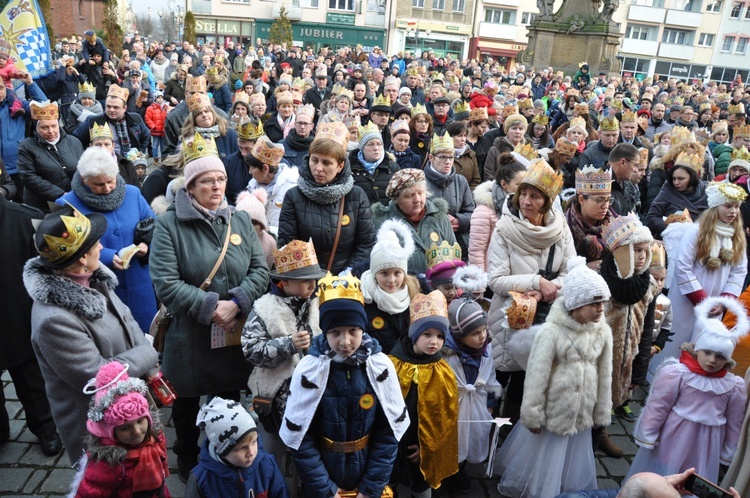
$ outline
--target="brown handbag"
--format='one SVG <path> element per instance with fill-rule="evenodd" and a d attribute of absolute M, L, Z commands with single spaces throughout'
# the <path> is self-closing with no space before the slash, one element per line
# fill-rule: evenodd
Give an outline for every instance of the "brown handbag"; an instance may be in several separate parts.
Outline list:
<path fill-rule="evenodd" d="M 337 229 L 332 249 L 327 266 L 327 271 L 330 272 L 334 261 L 335 256 L 339 241 L 342 228 L 342 221 L 344 210 L 345 197 L 342 197 L 340 201 L 339 210 L 338 216 Z"/>

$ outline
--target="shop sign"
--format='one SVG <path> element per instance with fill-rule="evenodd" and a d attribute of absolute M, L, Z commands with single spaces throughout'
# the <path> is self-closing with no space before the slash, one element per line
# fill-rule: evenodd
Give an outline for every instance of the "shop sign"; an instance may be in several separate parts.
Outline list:
<path fill-rule="evenodd" d="M 214 33 L 230 35 L 240 35 L 240 21 L 231 21 L 212 19 L 206 19 L 196 18 L 196 33 L 205 33 L 214 34 Z"/>
<path fill-rule="evenodd" d="M 681 78 L 683 79 L 702 78 L 706 70 L 706 65 L 693 65 L 682 63 L 673 63 L 665 61 L 657 61 L 654 72 L 657 74 L 665 75 L 669 77 Z"/>
<path fill-rule="evenodd" d="M 329 12 L 326 17 L 329 24 L 338 24 L 355 25 L 355 14 L 333 13 Z"/>

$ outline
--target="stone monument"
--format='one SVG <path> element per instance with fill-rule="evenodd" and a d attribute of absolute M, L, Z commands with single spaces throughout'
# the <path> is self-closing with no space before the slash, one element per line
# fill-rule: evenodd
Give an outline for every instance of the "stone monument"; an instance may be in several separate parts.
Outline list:
<path fill-rule="evenodd" d="M 553 12 L 554 0 L 536 0 L 540 12 L 536 19 L 528 26 L 528 40 L 527 49 L 520 52 L 517 59 L 520 63 L 540 69 L 550 66 L 571 76 L 577 72 L 581 62 L 586 61 L 590 67 L 590 72 L 593 80 L 602 71 L 612 74 L 620 74 L 621 64 L 617 56 L 621 35 L 611 17 L 619 6 L 619 0 L 565 0 L 557 12 Z"/>

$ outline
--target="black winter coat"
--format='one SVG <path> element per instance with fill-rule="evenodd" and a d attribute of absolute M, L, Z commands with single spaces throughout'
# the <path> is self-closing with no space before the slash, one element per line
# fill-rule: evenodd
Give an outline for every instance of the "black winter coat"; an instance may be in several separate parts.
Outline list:
<path fill-rule="evenodd" d="M 278 113 L 274 111 L 269 117 L 263 124 L 264 131 L 269 140 L 274 143 L 279 143 L 284 137 L 284 131 L 278 122 Z"/>
<path fill-rule="evenodd" d="M 646 219 L 646 224 L 651 231 L 654 237 L 660 238 L 663 231 L 667 226 L 664 221 L 664 217 L 688 209 L 691 217 L 694 222 L 699 218 L 700 214 L 708 208 L 705 186 L 702 182 L 699 182 L 694 191 L 688 194 L 677 191 L 670 182 L 665 182 L 662 187 L 661 190 L 650 206 Z"/>
<path fill-rule="evenodd" d="M 379 309 L 376 302 L 365 304 L 365 309 L 367 316 L 367 327 L 365 332 L 377 340 L 383 349 L 383 353 L 390 354 L 393 347 L 399 340 L 401 336 L 407 334 L 410 326 L 410 317 L 408 309 L 400 313 L 392 314 L 386 312 Z"/>
<path fill-rule="evenodd" d="M 151 134 L 143 119 L 139 114 L 135 113 L 126 112 L 124 118 L 128 133 L 131 148 L 135 148 L 144 153 L 148 153 L 150 142 Z M 72 135 L 76 136 L 84 148 L 90 145 L 90 130 L 95 123 L 100 126 L 110 122 L 105 112 L 94 116 L 90 116 L 75 129 Z M 114 136 L 114 141 L 117 147 L 120 141 L 117 136 Z M 123 155 L 126 155 L 129 149 L 119 152 Z"/>
<path fill-rule="evenodd" d="M 354 149 L 349 156 L 354 184 L 359 187 L 366 193 L 371 205 L 378 202 L 384 204 L 388 204 L 389 200 L 386 195 L 387 187 L 394 173 L 400 169 L 397 163 L 388 152 L 381 163 L 375 170 L 373 174 L 369 173 L 358 158 L 359 149 Z"/>

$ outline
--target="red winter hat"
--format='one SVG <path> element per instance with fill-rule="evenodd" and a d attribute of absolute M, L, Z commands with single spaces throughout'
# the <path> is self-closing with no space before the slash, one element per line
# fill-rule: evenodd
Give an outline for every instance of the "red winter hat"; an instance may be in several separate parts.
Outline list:
<path fill-rule="evenodd" d="M 97 374 L 96 378 L 89 381 L 84 388 L 84 394 L 93 394 L 88 413 L 87 428 L 90 433 L 96 436 L 115 440 L 114 429 L 118 426 L 146 417 L 152 426 L 152 421 L 146 396 L 147 392 L 147 386 L 143 380 L 136 378 L 130 378 L 127 374 L 128 366 L 114 361 L 102 366 Z"/>

